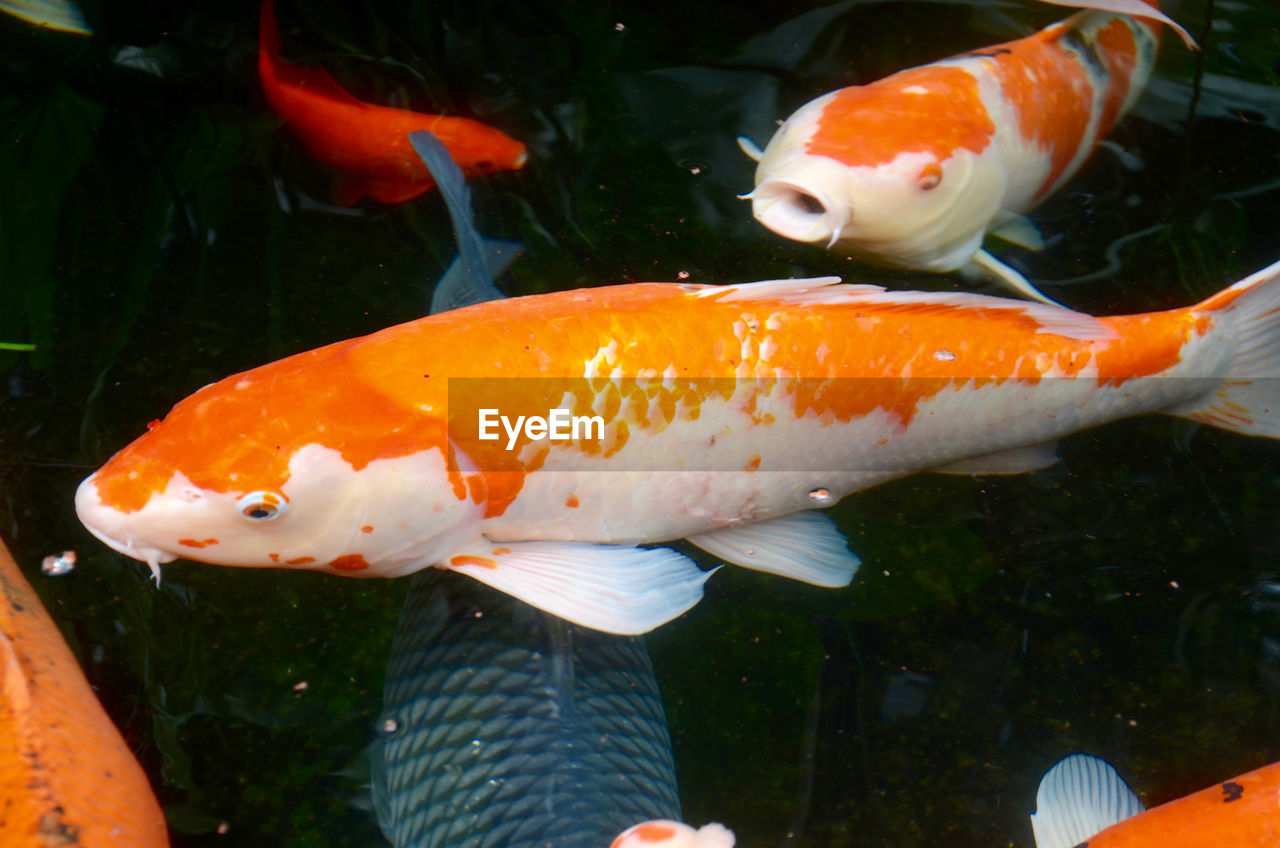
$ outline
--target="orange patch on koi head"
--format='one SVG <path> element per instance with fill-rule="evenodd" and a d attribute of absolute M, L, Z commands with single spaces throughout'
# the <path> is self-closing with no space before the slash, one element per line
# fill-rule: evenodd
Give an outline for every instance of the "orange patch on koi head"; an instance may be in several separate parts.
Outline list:
<path fill-rule="evenodd" d="M 874 83 L 840 89 L 823 110 L 818 127 L 806 148 L 808 153 L 828 157 L 849 166 L 877 166 L 892 162 L 900 153 L 923 152 L 943 161 L 960 149 L 980 154 L 991 142 L 996 128 L 980 97 L 976 78 L 963 68 L 928 66 L 906 70 Z"/>
<path fill-rule="evenodd" d="M 215 538 L 211 538 L 202 540 L 188 539 L 182 539 L 178 540 L 178 544 L 188 547 L 197 548 L 203 548 L 209 545 L 214 545 L 218 544 L 218 540 Z"/>

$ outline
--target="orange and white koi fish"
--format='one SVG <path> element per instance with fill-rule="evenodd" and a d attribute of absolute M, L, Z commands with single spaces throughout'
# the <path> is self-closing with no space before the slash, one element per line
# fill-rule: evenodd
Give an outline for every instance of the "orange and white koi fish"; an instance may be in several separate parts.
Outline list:
<path fill-rule="evenodd" d="M 1057 307 L 965 293 L 892 292 L 828 278 L 719 286 L 648 283 L 569 291 L 476 304 L 307 352 L 221 380 L 193 394 L 80 485 L 75 502 L 80 519 L 102 542 L 153 567 L 181 556 L 222 565 L 302 567 L 355 576 L 395 576 L 433 565 L 463 572 L 542 609 L 588 627 L 627 635 L 647 631 L 697 603 L 707 573 L 672 549 L 635 547 L 682 538 L 729 562 L 830 587 L 848 584 L 859 562 L 821 508 L 886 480 L 925 470 L 1010 473 L 1048 466 L 1059 436 L 1130 415 L 1161 410 L 1241 433 L 1280 438 L 1280 325 L 1280 262 L 1188 309 L 1099 319 Z"/>
<path fill-rule="evenodd" d="M 1108 762 L 1088 755 L 1076 754 L 1059 761 L 1043 778 L 1036 798 L 1037 810 L 1031 818 L 1037 848 L 1070 848 L 1087 845 L 1091 848 L 1199 848 L 1210 845 L 1233 846 L 1267 846 L 1280 844 L 1280 763 L 1271 764 L 1144 812 L 1143 804 Z"/>
<path fill-rule="evenodd" d="M 51 846 L 162 848 L 169 845 L 164 816 L 143 770 L 98 701 L 70 649 L 7 549 L 0 543 L 0 765 L 0 844 L 9 848 L 47 848 Z"/>
<path fill-rule="evenodd" d="M 842 251 L 875 265 L 948 273 L 975 263 L 1024 296 L 1052 303 L 1019 273 L 981 249 L 987 232 L 1032 248 L 1043 244 L 1035 228 L 1023 215 L 1072 177 L 1144 88 L 1155 61 L 1160 23 L 1170 19 L 1141 0 L 1083 0 L 1073 5 L 1145 11 L 1142 19 L 1107 11 L 1084 11 L 1026 38 L 981 49 L 904 71 L 867 85 L 846 87 L 815 99 L 787 118 L 762 153 L 743 139 L 743 150 L 758 160 L 754 190 L 749 193 L 755 218 L 781 236 Z"/>
<path fill-rule="evenodd" d="M 623 832 L 611 843 L 610 848 L 734 848 L 735 838 L 733 832 L 716 822 L 697 829 L 683 823 L 669 820 L 653 820 L 636 825 Z"/>
<path fill-rule="evenodd" d="M 408 132 L 428 129 L 440 139 L 467 176 L 522 169 L 528 155 L 524 144 L 473 119 L 420 113 L 362 102 L 345 91 L 323 67 L 301 67 L 279 59 L 279 37 L 272 0 L 264 0 L 260 15 L 259 71 L 266 99 L 315 159 L 343 175 L 336 191 L 338 202 L 351 206 L 366 195 L 377 202 L 392 204 L 410 200 L 434 188 L 435 182 L 407 140 Z"/>

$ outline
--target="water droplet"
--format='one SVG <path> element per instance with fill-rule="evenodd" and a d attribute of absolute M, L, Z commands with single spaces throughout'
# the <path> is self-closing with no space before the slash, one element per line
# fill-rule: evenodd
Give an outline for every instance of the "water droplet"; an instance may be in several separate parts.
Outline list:
<path fill-rule="evenodd" d="M 223 821 L 218 824 L 216 828 L 216 833 L 220 835 L 224 835 L 228 833 L 230 829 L 230 825 L 229 822 Z"/>
<path fill-rule="evenodd" d="M 810 500 L 816 504 L 824 506 L 832 504 L 836 501 L 834 496 L 828 489 L 822 488 L 816 488 L 808 493 Z"/>
<path fill-rule="evenodd" d="M 380 726 L 380 730 L 383 734 L 390 735 L 399 731 L 400 727 L 399 723 L 395 718 L 389 717 L 384 720 Z"/>
<path fill-rule="evenodd" d="M 615 31 L 621 32 L 625 30 L 625 25 L 621 22 L 617 22 L 614 26 Z"/>
<path fill-rule="evenodd" d="M 689 279 L 690 275 L 689 271 L 681 270 L 676 275 L 677 279 L 682 281 Z"/>
<path fill-rule="evenodd" d="M 683 160 L 679 163 L 680 167 L 693 177 L 701 177 L 709 175 L 712 169 L 706 161 L 694 158 Z"/>
<path fill-rule="evenodd" d="M 939 349 L 934 352 L 933 356 L 935 360 L 948 362 L 956 360 L 956 355 L 950 351 L 945 349 Z"/>
<path fill-rule="evenodd" d="M 293 690 L 297 692 L 301 692 L 306 691 L 309 685 L 307 681 L 301 681 L 293 686 Z"/>
<path fill-rule="evenodd" d="M 47 556 L 42 560 L 41 569 L 44 574 L 51 576 L 63 576 L 74 570 L 78 556 L 74 550 L 67 550 L 60 554 Z"/>

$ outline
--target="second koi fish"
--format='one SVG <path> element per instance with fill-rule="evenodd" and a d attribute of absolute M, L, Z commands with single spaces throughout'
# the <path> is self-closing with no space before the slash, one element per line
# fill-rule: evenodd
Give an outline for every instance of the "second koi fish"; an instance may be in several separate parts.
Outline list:
<path fill-rule="evenodd" d="M 1244 434 L 1280 437 L 1280 262 L 1190 308 L 1099 319 L 1057 307 L 963 293 L 892 292 L 826 278 L 722 286 L 631 284 L 494 301 L 445 312 L 300 354 L 219 381 L 196 392 L 79 486 L 75 504 L 82 522 L 107 545 L 154 566 L 183 557 L 224 565 L 309 568 L 354 576 L 395 576 L 433 565 L 463 572 L 551 613 L 591 628 L 625 634 L 644 633 L 697 603 L 707 573 L 672 549 L 636 547 L 683 538 L 730 563 L 832 587 L 848 584 L 858 563 L 821 509 L 856 491 L 915 472 L 1010 473 L 1048 466 L 1055 438 L 1126 416 L 1159 410 Z M 494 411 L 511 421 L 544 418 L 540 432 L 526 425 L 512 446 L 480 423 Z M 544 423 L 559 411 L 588 421 L 573 437 L 557 440 Z"/>
<path fill-rule="evenodd" d="M 343 175 L 336 192 L 338 202 L 350 206 L 366 195 L 379 203 L 394 204 L 410 200 L 432 189 L 436 184 L 406 138 L 414 130 L 429 130 L 438 137 L 467 176 L 522 169 L 528 155 L 524 144 L 473 119 L 427 114 L 362 102 L 343 89 L 324 68 L 296 66 L 278 58 L 280 40 L 272 0 L 265 0 L 260 12 L 259 71 L 267 101 L 314 158 Z"/>
<path fill-rule="evenodd" d="M 1023 215 L 1072 177 L 1145 86 L 1156 57 L 1159 22 L 1108 11 L 1088 11 L 1052 25 L 1034 35 L 906 70 L 867 85 L 846 87 L 813 100 L 788 118 L 762 153 L 743 145 L 759 162 L 751 198 L 755 218 L 781 236 L 845 252 L 871 264 L 947 273 L 975 262 L 1024 296 L 1052 303 L 1017 272 L 981 249 L 988 231 L 1025 246 L 1039 247 L 1040 235 Z M 1076 5 L 1131 9 L 1173 23 L 1140 0 L 1082 0 Z"/>

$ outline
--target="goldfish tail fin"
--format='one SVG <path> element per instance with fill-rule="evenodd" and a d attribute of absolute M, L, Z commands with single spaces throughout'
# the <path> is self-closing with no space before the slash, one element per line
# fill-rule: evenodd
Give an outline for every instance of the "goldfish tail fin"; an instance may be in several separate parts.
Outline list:
<path fill-rule="evenodd" d="M 260 11 L 259 50 L 259 57 L 260 65 L 264 63 L 273 64 L 280 48 L 280 39 L 276 17 L 274 11 L 274 0 L 263 0 Z"/>
<path fill-rule="evenodd" d="M 1195 313 L 1209 315 L 1223 326 L 1218 330 L 1220 343 L 1235 345 L 1234 355 L 1223 380 L 1210 392 L 1196 401 L 1167 411 L 1213 426 L 1244 434 L 1280 438 L 1280 261 L 1209 298 L 1194 308 Z"/>
<path fill-rule="evenodd" d="M 1036 848 L 1067 848 L 1082 845 L 1107 827 L 1143 812 L 1143 804 L 1110 764 L 1099 758 L 1084 754 L 1074 754 L 1059 761 L 1044 776 L 1037 792 L 1035 813 L 1030 816 Z"/>

